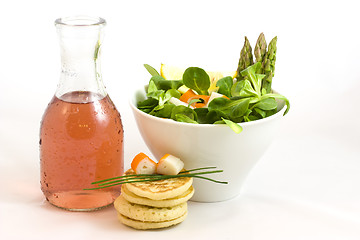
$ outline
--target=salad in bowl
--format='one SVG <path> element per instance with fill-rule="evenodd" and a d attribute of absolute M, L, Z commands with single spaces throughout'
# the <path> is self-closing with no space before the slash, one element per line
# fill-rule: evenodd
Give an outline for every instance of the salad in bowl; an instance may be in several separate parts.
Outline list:
<path fill-rule="evenodd" d="M 290 107 L 289 100 L 284 96 L 275 92 L 271 89 L 271 85 L 275 70 L 277 37 L 273 38 L 267 47 L 264 35 L 262 32 L 257 41 L 254 50 L 255 61 L 253 58 L 252 49 L 247 38 L 245 36 L 245 42 L 241 52 L 237 70 L 229 73 L 215 72 L 207 72 L 203 69 L 198 67 L 190 67 L 183 70 L 179 68 L 162 64 L 159 72 L 149 65 L 145 64 L 145 67 L 152 76 L 146 89 L 147 99 L 137 102 L 137 108 L 144 112 L 157 117 L 172 119 L 176 121 L 197 124 L 226 124 L 234 131 L 238 133 L 242 132 L 242 127 L 237 123 L 254 121 L 268 117 L 278 112 L 278 105 L 277 100 L 283 100 L 287 106 L 285 114 L 289 111 Z"/>

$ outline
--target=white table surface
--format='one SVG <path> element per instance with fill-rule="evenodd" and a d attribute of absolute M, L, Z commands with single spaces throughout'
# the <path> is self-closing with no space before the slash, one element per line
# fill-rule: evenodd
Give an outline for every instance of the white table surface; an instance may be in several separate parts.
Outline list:
<path fill-rule="evenodd" d="M 256 4 L 225 1 L 216 4 L 209 1 L 199 1 L 190 6 L 190 1 L 183 1 L 175 5 L 162 1 L 134 1 L 130 3 L 119 3 L 118 8 L 113 7 L 115 2 L 81 1 L 77 2 L 64 0 L 55 5 L 49 1 L 13 1 L 0 10 L 1 39 L 0 82 L 0 239 L 238 239 L 252 240 L 287 239 L 327 239 L 360 239 L 360 95 L 359 46 L 360 42 L 359 17 L 354 2 L 343 0 L 341 6 L 326 2 L 303 1 L 298 5 L 279 1 L 258 3 L 265 8 L 252 12 Z M 268 41 L 274 36 L 278 36 L 278 58 L 273 86 L 291 100 L 291 109 L 272 145 L 250 174 L 239 196 L 226 202 L 210 203 L 189 202 L 189 215 L 183 223 L 167 229 L 152 231 L 138 231 L 127 227 L 118 222 L 114 208 L 110 207 L 100 211 L 85 213 L 69 212 L 55 208 L 45 201 L 40 189 L 39 178 L 38 136 L 41 116 L 55 91 L 60 66 L 58 45 L 53 20 L 58 17 L 79 14 L 102 15 L 108 22 L 102 56 L 103 77 L 110 96 L 121 113 L 125 131 L 125 167 L 129 167 L 132 157 L 140 151 L 149 152 L 136 127 L 128 102 L 132 90 L 147 82 L 150 77 L 141 65 L 148 62 L 158 68 L 160 62 L 178 62 L 187 64 L 225 68 L 236 66 L 244 35 L 248 36 L 253 46 L 259 33 L 263 30 Z"/>

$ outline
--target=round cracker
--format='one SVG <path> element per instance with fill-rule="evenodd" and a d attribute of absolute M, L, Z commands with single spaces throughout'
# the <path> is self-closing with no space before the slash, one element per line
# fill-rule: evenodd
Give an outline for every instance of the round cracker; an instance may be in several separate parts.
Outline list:
<path fill-rule="evenodd" d="M 185 220 L 186 216 L 187 216 L 187 212 L 186 211 L 183 215 L 178 218 L 167 221 L 159 222 L 148 222 L 138 221 L 127 217 L 119 213 L 118 214 L 118 218 L 120 221 L 121 222 L 126 225 L 133 228 L 142 230 L 155 229 L 164 228 L 172 226 L 180 223 Z"/>
<path fill-rule="evenodd" d="M 131 203 L 126 200 L 121 194 L 115 201 L 114 205 L 117 211 L 121 214 L 129 218 L 140 221 L 153 222 L 160 222 L 167 221 L 178 218 L 184 214 L 187 210 L 187 204 L 186 202 L 173 207 L 159 208 L 148 206 Z"/>
<path fill-rule="evenodd" d="M 128 190 L 137 195 L 143 197 L 148 198 L 154 200 L 161 200 L 165 199 L 174 198 L 185 193 L 189 189 L 192 184 L 193 180 L 191 177 L 180 177 L 178 178 L 173 178 L 155 181 L 144 182 L 130 183 L 125 184 Z M 131 175 L 136 173 L 131 169 L 125 172 L 125 175 Z"/>
<path fill-rule="evenodd" d="M 187 201 L 192 197 L 194 193 L 194 189 L 192 185 L 190 187 L 186 192 L 181 195 L 174 198 L 172 198 L 161 200 L 153 200 L 148 198 L 142 197 L 139 196 L 131 192 L 127 189 L 126 185 L 122 185 L 121 190 L 121 195 L 129 202 L 144 205 L 156 207 L 172 207 L 178 205 Z"/>

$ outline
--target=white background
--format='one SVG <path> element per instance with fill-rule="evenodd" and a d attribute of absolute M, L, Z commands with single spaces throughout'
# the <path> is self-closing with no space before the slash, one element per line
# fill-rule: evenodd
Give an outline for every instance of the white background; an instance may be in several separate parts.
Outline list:
<path fill-rule="evenodd" d="M 0 239 L 165 239 L 170 237 L 178 239 L 360 239 L 360 126 L 359 90 L 360 86 L 360 17 L 356 1 L 225 1 L 74 1 L 17 1 L 0 2 Z M 235 70 L 245 35 L 253 46 L 259 34 L 263 31 L 268 41 L 275 36 L 279 37 L 276 68 L 273 87 L 291 100 L 291 110 L 284 120 L 277 138 L 248 178 L 240 196 L 225 202 L 209 204 L 190 202 L 188 217 L 183 223 L 175 227 L 158 231 L 136 231 L 119 224 L 114 208 L 91 213 L 73 213 L 60 210 L 49 205 L 44 199 L 40 190 L 39 179 L 38 135 L 42 115 L 55 90 L 59 78 L 60 66 L 60 53 L 54 23 L 55 18 L 80 14 L 100 16 L 108 21 L 101 57 L 103 78 L 108 92 L 121 114 L 125 131 L 125 167 L 129 166 L 132 157 L 140 151 L 148 151 L 137 129 L 128 104 L 132 90 L 148 82 L 149 75 L 142 66 L 146 62 L 159 69 L 160 62 L 202 67 L 208 70 Z"/>

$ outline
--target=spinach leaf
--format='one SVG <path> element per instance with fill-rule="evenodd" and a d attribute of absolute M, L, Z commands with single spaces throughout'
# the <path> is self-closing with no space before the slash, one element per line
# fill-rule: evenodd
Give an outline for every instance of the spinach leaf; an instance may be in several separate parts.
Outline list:
<path fill-rule="evenodd" d="M 160 89 L 159 91 L 158 88 L 153 80 L 151 80 L 150 81 L 148 87 L 147 93 L 147 97 L 150 98 L 152 98 L 158 100 L 158 106 L 156 106 L 153 110 L 157 111 L 163 108 L 164 104 L 168 101 L 169 101 L 171 97 L 179 98 L 181 95 L 181 93 L 175 89 L 168 89 L 167 91 Z M 155 77 L 151 78 L 153 79 Z"/>
<path fill-rule="evenodd" d="M 150 83 L 152 81 L 158 89 L 166 90 L 171 89 L 178 89 L 181 85 L 182 87 L 183 83 L 182 80 L 167 80 L 164 78 L 160 76 L 154 76 L 150 79 Z"/>
<path fill-rule="evenodd" d="M 176 98 L 180 98 L 181 97 L 181 93 L 177 90 L 173 89 L 170 89 L 166 91 L 165 94 L 165 99 L 167 99 L 167 101 L 172 97 Z"/>
<path fill-rule="evenodd" d="M 152 98 L 158 100 L 158 105 L 152 110 L 155 110 L 156 111 L 161 109 L 167 100 L 165 99 L 164 94 L 165 96 L 165 91 L 163 90 L 158 90 L 155 84 L 151 79 L 148 86 L 147 98 Z"/>
<path fill-rule="evenodd" d="M 182 114 L 186 116 L 195 121 L 197 120 L 197 116 L 196 112 L 192 109 L 182 105 L 177 105 L 179 106 L 176 106 L 172 109 L 171 118 L 172 119 L 176 121 L 176 115 L 178 114 Z"/>
<path fill-rule="evenodd" d="M 137 104 L 137 108 L 141 110 L 146 113 L 150 113 L 158 104 L 158 100 L 157 100 L 153 98 L 149 98 L 143 101 L 139 101 Z"/>
<path fill-rule="evenodd" d="M 155 81 L 150 80 L 148 86 L 147 90 L 147 94 L 151 94 L 153 92 L 157 91 L 158 89 L 155 83 L 153 82 Z"/>
<path fill-rule="evenodd" d="M 238 133 L 242 132 L 243 128 L 238 124 L 233 122 L 233 121 L 223 118 L 222 119 L 225 123 L 227 125 L 236 133 Z"/>
<path fill-rule="evenodd" d="M 244 97 L 258 97 L 258 93 L 254 90 L 249 80 L 245 79 L 237 82 L 232 86 L 231 91 L 232 96 L 237 97 L 235 96 Z"/>
<path fill-rule="evenodd" d="M 227 115 L 221 111 L 217 110 L 213 110 L 209 111 L 208 108 L 195 108 L 194 111 L 196 112 L 197 116 L 197 122 L 201 124 L 210 124 L 219 123 L 224 124 L 224 122 L 222 120 L 222 118 L 227 118 Z"/>
<path fill-rule="evenodd" d="M 160 102 L 161 102 L 161 97 L 162 99 L 165 93 L 165 91 L 163 90 L 158 90 L 158 89 L 155 84 L 154 81 L 150 80 L 148 87 L 147 93 L 147 97 L 156 99 L 157 100 Z"/>
<path fill-rule="evenodd" d="M 258 62 L 248 67 L 239 73 L 242 75 L 242 76 L 250 81 L 255 91 L 260 98 L 261 95 L 261 89 L 262 79 L 266 76 L 263 74 L 257 74 L 258 71 L 261 67 L 261 62 Z"/>
<path fill-rule="evenodd" d="M 232 96 L 231 91 L 231 89 L 233 85 L 233 81 L 232 77 L 228 76 L 223 78 L 222 78 L 217 81 L 216 86 L 219 87 L 218 92 L 219 93 L 224 95 L 230 98 Z"/>
<path fill-rule="evenodd" d="M 207 114 L 209 113 L 208 108 L 195 108 L 194 111 L 196 112 L 197 116 L 197 122 L 201 124 L 206 124 L 211 122 L 207 122 Z"/>
<path fill-rule="evenodd" d="M 209 95 L 208 93 L 208 89 L 210 86 L 210 79 L 208 75 L 203 69 L 196 67 L 190 67 L 185 70 L 185 71 L 183 75 L 183 82 L 185 86 L 196 91 L 198 94 L 205 95 Z"/>
<path fill-rule="evenodd" d="M 238 100 L 237 104 L 234 104 L 231 108 L 231 110 L 229 114 L 230 119 L 236 122 L 241 122 L 243 121 L 243 117 L 248 114 L 249 106 L 249 100 L 247 99 L 245 99 L 240 101 Z"/>
<path fill-rule="evenodd" d="M 267 111 L 268 110 L 272 110 L 277 108 L 277 104 L 276 99 L 268 97 L 270 98 L 265 98 L 261 100 L 255 104 L 254 105 L 253 107 L 256 108 Z"/>
<path fill-rule="evenodd" d="M 265 118 L 267 114 L 265 113 L 267 112 L 259 108 L 254 108 L 255 112 L 259 114 L 262 118 Z"/>
<path fill-rule="evenodd" d="M 176 114 L 175 116 L 175 120 L 179 122 L 183 122 L 197 124 L 199 123 L 197 122 L 186 115 L 182 114 Z"/>
<path fill-rule="evenodd" d="M 165 103 L 169 101 L 171 97 L 179 98 L 181 94 L 177 90 L 173 89 L 170 89 L 165 92 L 164 90 L 159 90 L 155 92 L 155 94 L 159 94 L 158 98 L 159 104 L 155 109 L 158 110 L 162 108 Z M 160 92 L 161 91 L 163 92 Z"/>
<path fill-rule="evenodd" d="M 156 69 L 155 69 L 151 66 L 147 64 L 144 64 L 144 66 L 149 73 L 153 76 L 160 76 L 160 75 L 157 71 Z"/>
<path fill-rule="evenodd" d="M 284 100 L 287 107 L 287 108 L 284 113 L 283 115 L 285 115 L 289 112 L 290 108 L 290 103 L 288 99 L 284 96 L 280 94 L 273 93 L 269 93 L 267 94 L 262 96 L 262 98 L 268 98 L 272 97 L 278 99 Z"/>
<path fill-rule="evenodd" d="M 150 114 L 157 117 L 166 118 L 170 118 L 171 116 L 172 111 L 175 106 L 176 105 L 170 104 L 164 104 L 162 108 L 158 109 L 154 109 Z"/>
<path fill-rule="evenodd" d="M 253 121 L 261 119 L 262 118 L 258 115 L 249 115 L 248 117 L 244 117 L 244 120 L 247 122 Z"/>
<path fill-rule="evenodd" d="M 209 103 L 208 107 L 209 111 L 214 110 L 223 110 L 229 107 L 227 106 L 232 102 L 239 101 L 237 100 L 233 101 L 225 98 L 215 98 Z"/>
<path fill-rule="evenodd" d="M 231 100 L 224 98 L 216 98 L 210 102 L 208 107 L 209 111 L 216 110 L 217 110 L 223 113 L 227 118 L 236 122 L 240 122 L 242 121 L 244 116 L 248 113 L 250 100 L 247 98 L 236 100 Z"/>
<path fill-rule="evenodd" d="M 217 110 L 212 110 L 208 112 L 206 116 L 206 123 L 210 124 L 221 123 L 222 122 L 222 118 L 228 118 L 228 117 L 224 112 Z"/>

